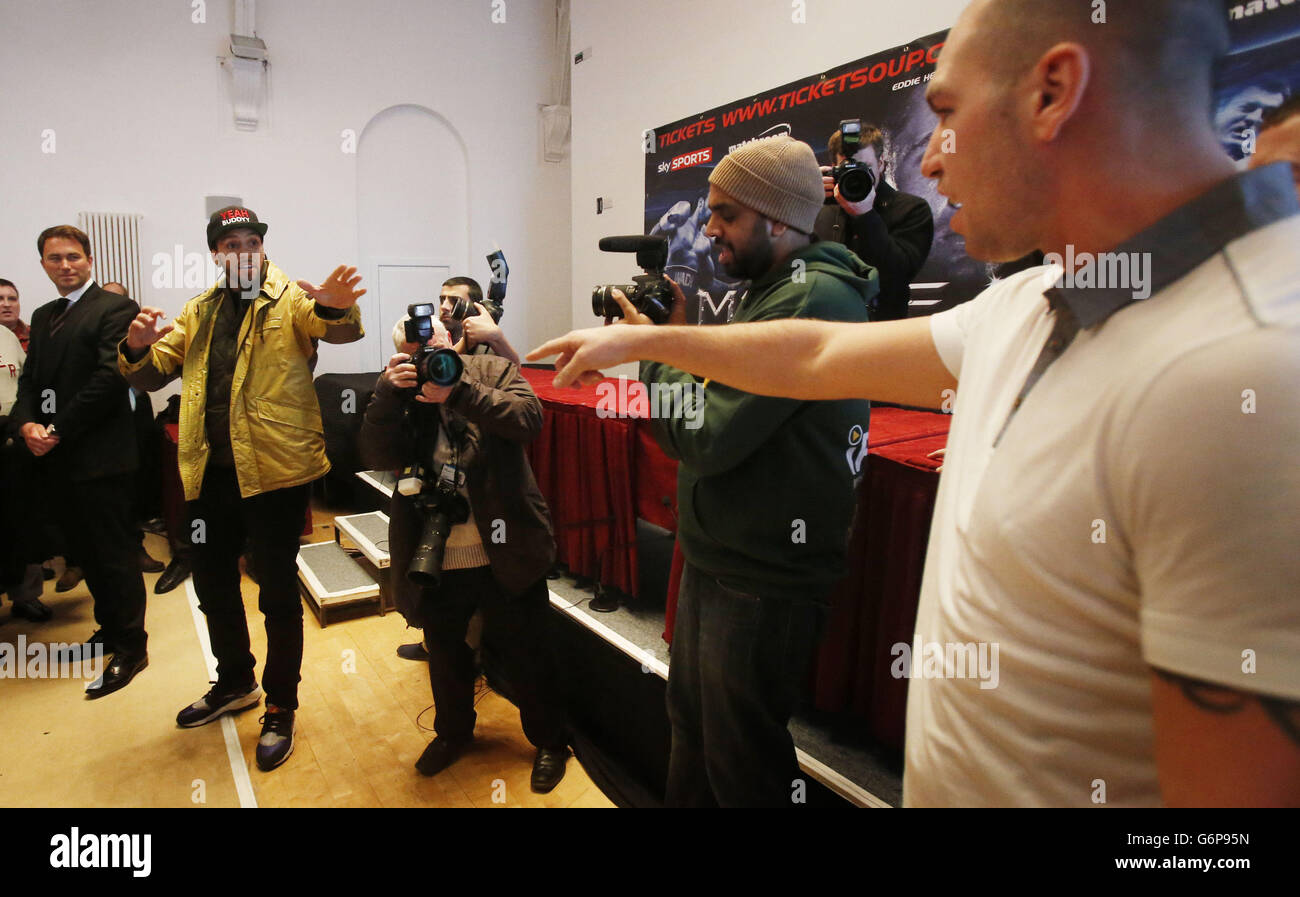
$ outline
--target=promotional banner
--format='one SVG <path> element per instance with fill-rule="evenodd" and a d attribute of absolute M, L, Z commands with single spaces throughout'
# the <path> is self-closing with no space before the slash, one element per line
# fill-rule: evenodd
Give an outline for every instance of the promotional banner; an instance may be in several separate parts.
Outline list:
<path fill-rule="evenodd" d="M 1248 3 L 1228 3 L 1228 16 L 1233 39 L 1233 51 L 1221 65 L 1216 92 L 1215 125 L 1225 149 L 1232 158 L 1244 164 L 1253 150 L 1259 126 L 1264 116 L 1300 90 L 1300 0 L 1256 0 Z"/>
<path fill-rule="evenodd" d="M 709 173 L 731 149 L 750 141 L 784 132 L 811 145 L 822 164 L 834 164 L 828 155 L 828 140 L 843 119 L 858 118 L 878 126 L 886 133 L 886 178 L 902 191 L 924 197 L 935 215 L 935 239 L 930 258 L 913 285 L 913 313 L 926 313 L 971 298 L 988 283 L 987 267 L 966 257 L 963 241 L 946 226 L 952 211 L 930 181 L 920 175 L 920 162 L 935 120 L 924 100 L 925 86 L 932 74 L 947 32 L 940 32 L 889 50 L 647 132 L 645 232 L 669 238 L 669 273 L 693 300 L 687 312 L 693 323 L 716 323 L 730 320 L 747 284 L 728 279 L 705 232 Z"/>
<path fill-rule="evenodd" d="M 718 264 L 716 251 L 706 236 L 708 176 L 727 151 L 746 142 L 784 132 L 811 145 L 822 164 L 829 165 L 828 141 L 843 119 L 858 118 L 880 127 L 886 136 L 885 178 L 901 191 L 922 197 L 931 207 L 935 224 L 934 244 L 928 259 L 912 284 L 911 316 L 931 314 L 972 298 L 989 284 L 996 266 L 967 257 L 963 239 L 948 226 L 953 211 L 919 167 L 935 122 L 923 96 L 947 35 L 945 31 L 645 132 L 645 233 L 665 236 L 669 241 L 668 273 L 688 293 L 690 321 L 705 324 L 730 321 L 747 283 L 730 280 Z M 1225 3 L 1234 48 L 1222 67 L 1215 98 L 1215 124 L 1227 152 L 1244 166 L 1263 115 L 1300 89 L 1300 0 L 1257 0 L 1247 3 Z"/>

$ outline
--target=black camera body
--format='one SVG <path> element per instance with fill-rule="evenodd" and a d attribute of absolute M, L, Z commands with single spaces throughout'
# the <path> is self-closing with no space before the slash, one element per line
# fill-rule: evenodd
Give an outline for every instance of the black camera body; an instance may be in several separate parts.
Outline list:
<path fill-rule="evenodd" d="M 487 296 L 482 299 L 481 303 L 488 311 L 494 322 L 499 323 L 504 313 L 504 303 L 508 286 L 509 268 L 502 250 L 498 248 L 486 256 L 491 272 Z M 467 298 L 461 297 L 456 299 L 448 317 L 461 323 L 467 318 L 478 314 L 473 301 Z"/>
<path fill-rule="evenodd" d="M 406 342 L 418 344 L 418 348 L 409 361 L 417 368 L 417 390 L 429 381 L 439 386 L 449 386 L 458 382 L 463 372 L 464 364 L 458 353 L 448 348 L 436 348 L 425 345 L 433 333 L 433 320 L 437 314 L 437 306 L 432 303 L 415 303 L 408 306 L 408 318 L 404 323 Z"/>
<path fill-rule="evenodd" d="M 633 278 L 633 283 L 626 284 L 596 285 L 592 293 L 592 307 L 595 315 L 606 318 L 622 318 L 624 313 L 612 296 L 613 289 L 621 290 L 636 309 L 657 324 L 664 324 L 671 314 L 674 298 L 671 285 L 663 275 L 668 256 L 668 240 L 659 236 L 636 236 L 602 238 L 599 242 L 599 250 L 609 252 L 635 252 L 637 263 L 646 273 Z"/>
<path fill-rule="evenodd" d="M 454 525 L 466 522 L 469 517 L 469 504 L 452 483 L 443 481 L 429 482 L 422 466 L 418 465 L 403 470 L 398 487 L 400 494 L 411 496 L 423 519 L 421 534 L 407 570 L 408 579 L 419 586 L 436 590 L 440 585 L 446 540 Z"/>
<path fill-rule="evenodd" d="M 830 175 L 839 188 L 840 195 L 850 202 L 857 203 L 866 199 L 876 186 L 875 174 L 869 166 L 853 158 L 861 150 L 862 122 L 858 119 L 842 120 L 839 128 L 842 146 L 841 152 L 845 160 L 831 169 Z"/>

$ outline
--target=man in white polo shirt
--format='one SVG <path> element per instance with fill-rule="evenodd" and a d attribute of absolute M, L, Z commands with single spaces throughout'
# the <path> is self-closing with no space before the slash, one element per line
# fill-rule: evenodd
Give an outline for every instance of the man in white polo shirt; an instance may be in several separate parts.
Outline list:
<path fill-rule="evenodd" d="M 1300 467 L 1293 456 L 1300 437 L 1300 209 L 1284 164 L 1237 175 L 1209 126 L 1212 64 L 1228 45 L 1223 9 L 1215 0 L 1130 0 L 1096 22 L 1094 5 L 1064 0 L 975 0 L 952 31 L 926 95 L 939 119 L 922 167 L 958 209 L 952 221 L 973 256 L 1003 262 L 1042 248 L 1059 267 L 1031 270 L 994 285 L 967 305 L 928 319 L 855 325 L 795 321 L 714 328 L 612 328 L 577 332 L 544 345 L 529 357 L 559 354 L 557 384 L 591 379 L 595 369 L 635 358 L 658 360 L 757 393 L 817 399 L 855 396 L 935 407 L 960 384 L 931 534 L 911 665 L 904 800 L 909 805 L 1012 805 L 1300 804 L 1300 551 Z M 988 677 L 954 663 L 967 650 L 996 647 L 997 671 Z"/>

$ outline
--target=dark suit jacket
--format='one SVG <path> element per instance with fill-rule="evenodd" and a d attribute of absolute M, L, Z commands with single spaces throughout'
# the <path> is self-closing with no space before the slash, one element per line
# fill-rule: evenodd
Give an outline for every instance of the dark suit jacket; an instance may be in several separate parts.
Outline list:
<path fill-rule="evenodd" d="M 101 290 L 98 284 L 93 284 L 50 331 L 58 300 L 43 305 L 33 313 L 28 357 L 19 381 L 18 394 L 12 415 L 14 430 L 29 422 L 54 425 L 61 442 L 38 461 L 40 471 L 76 482 L 135 471 L 138 464 L 135 430 L 125 382 L 118 369 L 117 348 L 139 308 L 133 300 Z"/>

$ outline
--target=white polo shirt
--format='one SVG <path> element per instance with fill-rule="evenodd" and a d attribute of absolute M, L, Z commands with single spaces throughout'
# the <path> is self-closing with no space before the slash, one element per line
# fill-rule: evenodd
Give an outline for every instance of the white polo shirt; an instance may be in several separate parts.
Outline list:
<path fill-rule="evenodd" d="M 1066 290 L 1058 293 L 1085 324 L 1045 368 L 1007 421 L 1054 327 L 1042 267 L 995 284 L 970 303 L 931 317 L 934 345 L 960 383 L 929 543 L 916 629 L 907 714 L 904 802 L 910 806 L 1058 805 L 1160 805 L 1153 749 L 1150 667 L 1250 692 L 1300 701 L 1300 218 L 1289 173 L 1274 166 L 1234 178 L 1115 251 L 1149 252 L 1155 292 L 1145 301 L 1117 300 L 1115 291 Z M 974 644 L 996 668 L 959 676 L 954 647 Z"/>

